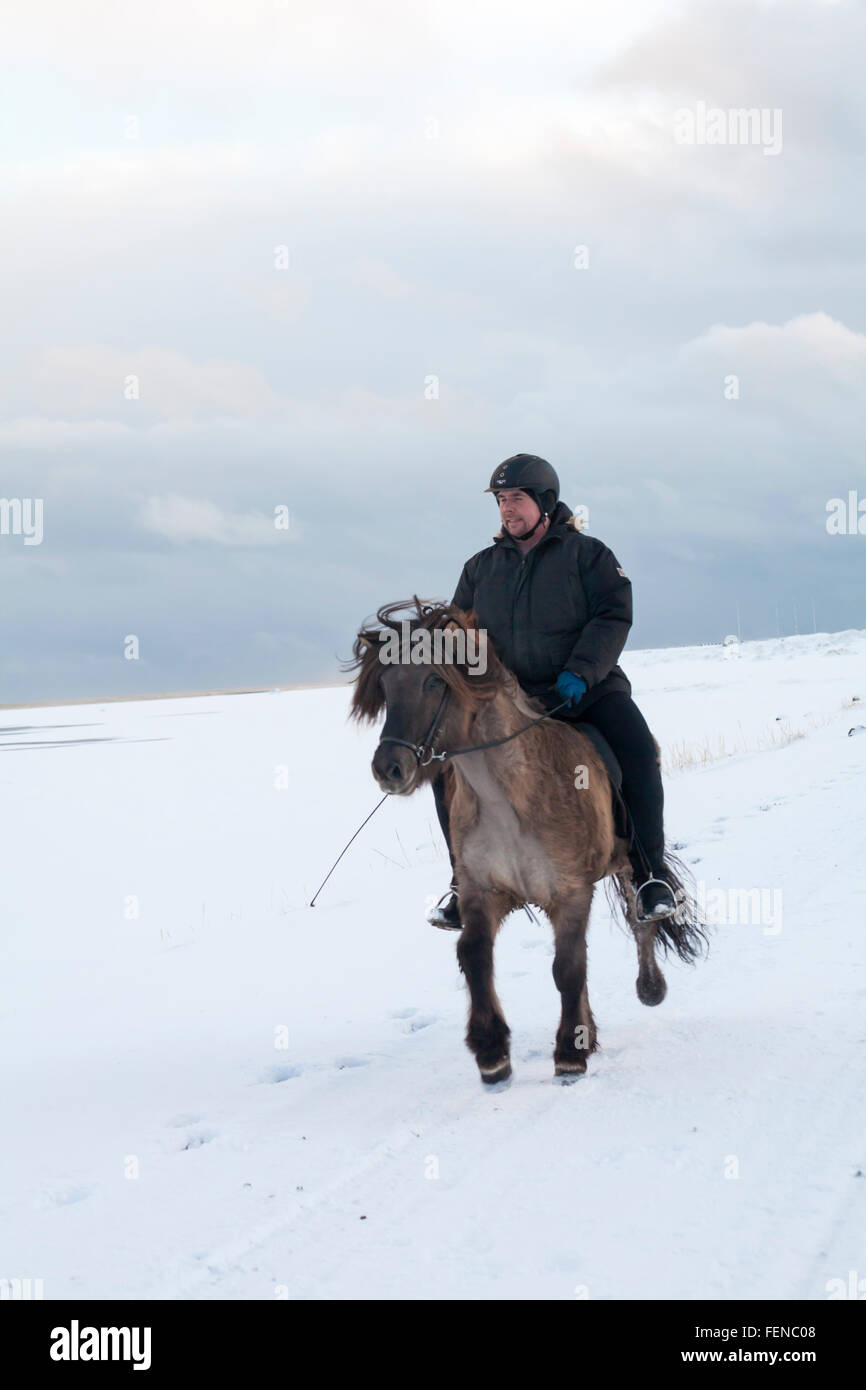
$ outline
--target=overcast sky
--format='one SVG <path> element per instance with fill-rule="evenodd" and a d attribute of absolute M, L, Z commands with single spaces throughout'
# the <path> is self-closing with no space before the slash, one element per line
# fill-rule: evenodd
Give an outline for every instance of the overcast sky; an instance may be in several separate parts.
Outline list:
<path fill-rule="evenodd" d="M 558 470 L 566 503 L 589 507 L 589 530 L 612 548 L 634 583 L 633 647 L 719 641 L 740 622 L 744 639 L 800 631 L 819 630 L 866 627 L 866 534 L 827 534 L 827 501 L 854 493 L 866 512 L 865 7 L 824 1 L 674 5 L 659 1 L 339 0 L 337 4 L 274 0 L 17 0 L 0 18 L 0 295 L 3 305 L 0 499 L 42 501 L 42 540 L 29 545 L 9 507 L 0 541 L 0 702 L 338 679 L 358 625 L 382 603 L 413 594 L 450 599 L 465 560 L 492 540 L 496 505 L 483 491 L 497 462 L 518 450 L 543 454 Z M 763 110 L 765 125 L 714 143 L 707 116 Z M 126 638 L 138 638 L 138 660 L 125 659 Z"/>

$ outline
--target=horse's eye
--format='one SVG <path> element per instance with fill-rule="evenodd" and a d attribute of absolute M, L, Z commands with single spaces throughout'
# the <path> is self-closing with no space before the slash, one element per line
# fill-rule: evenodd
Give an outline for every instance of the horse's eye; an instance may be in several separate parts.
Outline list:
<path fill-rule="evenodd" d="M 424 682 L 424 691 L 432 691 L 440 689 L 444 686 L 445 682 L 442 678 L 432 672 L 426 678 Z"/>

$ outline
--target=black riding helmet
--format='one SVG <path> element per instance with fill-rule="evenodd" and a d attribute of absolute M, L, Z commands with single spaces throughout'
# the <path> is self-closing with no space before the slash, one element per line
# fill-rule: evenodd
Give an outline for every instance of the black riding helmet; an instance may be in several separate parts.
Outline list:
<path fill-rule="evenodd" d="M 538 524 L 552 513 L 559 499 L 559 481 L 557 473 L 547 461 L 538 456 L 522 453 L 506 459 L 495 469 L 486 492 L 496 493 L 506 489 L 520 489 L 533 497 L 541 513 Z M 537 528 L 533 527 L 528 536 Z"/>

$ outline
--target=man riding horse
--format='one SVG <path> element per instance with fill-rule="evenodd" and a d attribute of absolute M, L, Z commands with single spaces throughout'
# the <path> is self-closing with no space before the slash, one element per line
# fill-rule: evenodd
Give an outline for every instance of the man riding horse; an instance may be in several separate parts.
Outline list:
<path fill-rule="evenodd" d="M 522 688 L 549 709 L 568 701 L 553 717 L 595 726 L 611 746 L 622 768 L 622 794 L 631 814 L 635 837 L 630 853 L 640 921 L 662 919 L 678 910 L 664 867 L 663 788 L 656 744 L 645 719 L 631 697 L 631 683 L 617 663 L 632 623 L 632 585 L 610 550 L 602 542 L 583 533 L 567 505 L 559 500 L 559 477 L 546 459 L 519 453 L 496 467 L 487 490 L 497 499 L 502 527 L 493 544 L 467 560 L 451 603 L 475 614 L 479 627 L 486 630 L 502 663 L 513 672 Z M 460 930 L 459 886 L 455 880 L 444 772 L 432 782 L 437 813 L 452 864 L 452 883 L 427 919 L 437 927 Z"/>

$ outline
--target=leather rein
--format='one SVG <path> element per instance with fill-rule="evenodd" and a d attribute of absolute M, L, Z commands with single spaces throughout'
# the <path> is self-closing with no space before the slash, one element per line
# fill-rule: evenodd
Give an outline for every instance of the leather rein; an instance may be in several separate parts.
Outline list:
<path fill-rule="evenodd" d="M 484 744 L 450 751 L 433 752 L 433 742 L 443 714 L 446 700 L 450 692 L 450 687 L 446 684 L 436 713 L 426 735 L 419 745 L 401 738 L 386 736 L 380 739 L 380 743 L 388 741 L 408 748 L 413 752 L 419 767 L 426 767 L 434 760 L 439 761 L 499 746 L 511 740 L 571 704 L 570 700 L 565 700 L 559 705 L 507 736 Z"/>

